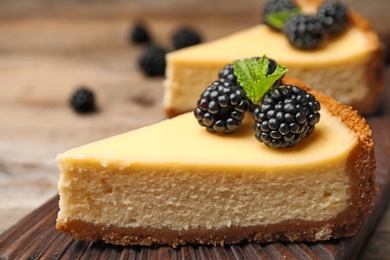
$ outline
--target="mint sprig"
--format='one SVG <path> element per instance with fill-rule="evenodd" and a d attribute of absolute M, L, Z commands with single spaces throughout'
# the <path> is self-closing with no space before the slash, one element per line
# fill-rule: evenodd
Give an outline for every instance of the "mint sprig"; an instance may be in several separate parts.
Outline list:
<path fill-rule="evenodd" d="M 265 55 L 258 60 L 255 60 L 250 58 L 242 60 L 238 60 L 234 62 L 234 73 L 236 76 L 239 83 L 243 88 L 246 93 L 247 97 L 255 104 L 259 104 L 261 102 L 262 98 L 266 92 L 270 89 L 275 82 L 285 74 L 288 70 L 286 67 L 278 64 L 275 70 L 272 74 L 267 75 L 267 71 L 269 63 L 268 59 Z"/>
<path fill-rule="evenodd" d="M 287 10 L 271 12 L 265 16 L 265 22 L 275 28 L 281 30 L 283 29 L 285 22 L 292 16 L 301 13 L 300 7 L 299 9 L 298 7 L 296 8 Z"/>

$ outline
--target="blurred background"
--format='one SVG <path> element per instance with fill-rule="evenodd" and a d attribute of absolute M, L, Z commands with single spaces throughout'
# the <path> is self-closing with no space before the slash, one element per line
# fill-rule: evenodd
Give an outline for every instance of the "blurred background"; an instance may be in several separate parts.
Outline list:
<path fill-rule="evenodd" d="M 134 0 L 130 1 L 118 0 L 105 1 L 101 0 L 56 1 L 46 0 L 1 0 L 0 5 L 0 234 L 24 216 L 57 194 L 57 184 L 59 173 L 55 160 L 56 155 L 70 148 L 159 121 L 164 118 L 162 107 L 162 77 L 146 77 L 140 72 L 137 63 L 144 46 L 131 44 L 129 34 L 136 21 L 142 21 L 151 33 L 153 41 L 171 50 L 171 34 L 182 25 L 191 26 L 200 32 L 204 41 L 209 41 L 257 24 L 261 21 L 260 13 L 265 0 Z M 343 0 L 351 8 L 370 20 L 384 42 L 390 42 L 389 0 Z M 72 93 L 78 86 L 87 86 L 95 93 L 98 110 L 94 113 L 82 115 L 76 113 L 69 107 L 69 100 Z M 387 213 L 387 228 L 390 233 L 389 213 Z"/>

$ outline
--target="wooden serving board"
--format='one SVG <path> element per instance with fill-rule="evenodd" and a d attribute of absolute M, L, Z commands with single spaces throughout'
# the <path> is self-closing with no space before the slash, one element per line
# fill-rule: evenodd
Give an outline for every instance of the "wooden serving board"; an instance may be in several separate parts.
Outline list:
<path fill-rule="evenodd" d="M 245 243 L 236 245 L 218 246 L 181 246 L 175 249 L 168 246 L 151 247 L 129 246 L 125 247 L 105 244 L 100 242 L 96 243 L 89 243 L 75 240 L 69 235 L 59 232 L 54 228 L 58 207 L 58 196 L 53 198 L 0 235 L 0 259 L 128 259 L 349 259 L 354 259 L 376 225 L 386 208 L 390 194 L 390 168 L 389 164 L 390 158 L 390 136 L 388 132 L 390 128 L 390 119 L 388 111 L 384 109 L 380 115 L 370 117 L 368 121 L 373 130 L 376 145 L 375 150 L 377 161 L 377 169 L 376 180 L 378 188 L 378 192 L 373 210 L 368 219 L 354 237 L 346 239 L 341 239 L 318 243 L 266 243 L 262 244 L 252 243 Z"/>

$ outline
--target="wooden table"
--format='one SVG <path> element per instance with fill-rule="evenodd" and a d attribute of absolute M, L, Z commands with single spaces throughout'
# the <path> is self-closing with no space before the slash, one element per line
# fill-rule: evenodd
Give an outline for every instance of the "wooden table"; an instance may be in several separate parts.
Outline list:
<path fill-rule="evenodd" d="M 109 4 L 99 1 L 60 1 L 56 4 L 49 4 L 44 0 L 35 2 L 7 1 L 0 3 L 0 209 L 0 233 L 19 221 L 23 217 L 57 194 L 56 184 L 60 174 L 54 160 L 56 155 L 70 148 L 156 122 L 164 118 L 162 111 L 162 77 L 147 78 L 138 70 L 137 59 L 144 47 L 131 45 L 128 41 L 128 33 L 133 22 L 139 18 L 146 22 L 156 42 L 170 49 L 170 36 L 180 25 L 191 25 L 198 29 L 206 41 L 211 40 L 258 23 L 262 1 L 248 0 L 244 1 L 210 2 L 203 0 L 182 2 L 170 0 L 162 4 L 158 1 L 114 1 Z M 388 209 L 358 258 L 365 259 L 385 259 L 390 257 L 390 212 Z M 376 0 L 374 5 L 370 1 L 350 0 L 351 6 L 370 19 L 384 40 L 388 38 L 388 19 L 386 13 L 390 6 L 388 0 Z M 82 116 L 73 112 L 67 103 L 74 88 L 85 84 L 95 92 L 99 109 L 97 113 Z"/>

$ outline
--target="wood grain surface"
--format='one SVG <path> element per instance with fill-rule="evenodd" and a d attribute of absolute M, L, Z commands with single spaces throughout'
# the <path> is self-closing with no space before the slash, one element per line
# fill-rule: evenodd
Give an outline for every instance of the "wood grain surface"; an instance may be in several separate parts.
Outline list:
<path fill-rule="evenodd" d="M 183 25 L 190 25 L 201 32 L 206 42 L 259 23 L 259 14 L 263 1 L 246 0 L 242 1 L 171 0 L 161 1 L 154 0 L 142 1 L 47 1 L 43 0 L 31 1 L 0 1 L 0 210 L 0 233 L 8 229 L 29 213 L 38 208 L 56 195 L 59 172 L 54 161 L 55 156 L 69 148 L 130 130 L 162 120 L 162 77 L 147 78 L 138 69 L 137 60 L 144 47 L 129 44 L 128 35 L 135 20 L 142 19 L 151 31 L 154 41 L 170 49 L 170 36 L 175 29 Z M 389 38 L 389 19 L 387 12 L 390 8 L 390 0 L 367 1 L 361 0 L 348 0 L 348 4 L 369 19 L 386 43 Z M 358 258 L 365 259 L 387 259 L 390 254 L 390 213 L 388 209 Z M 68 104 L 71 93 L 80 85 L 86 85 L 94 91 L 97 97 L 98 109 L 96 113 L 81 116 L 73 112 Z M 389 123 L 378 127 L 389 130 Z M 385 145 L 385 152 L 389 153 L 389 141 Z"/>

